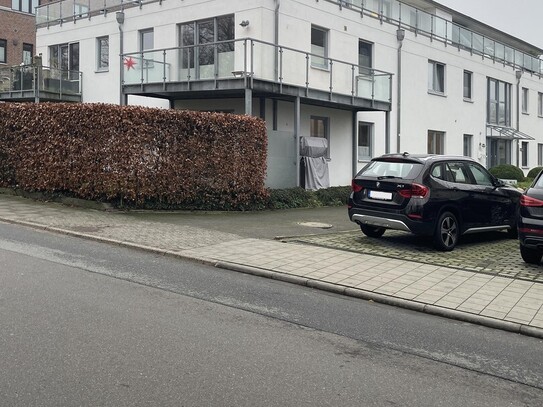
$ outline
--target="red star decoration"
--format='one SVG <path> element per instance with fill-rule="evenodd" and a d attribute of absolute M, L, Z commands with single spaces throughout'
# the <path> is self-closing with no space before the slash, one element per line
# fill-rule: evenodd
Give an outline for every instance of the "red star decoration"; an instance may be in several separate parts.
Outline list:
<path fill-rule="evenodd" d="M 135 69 L 136 61 L 131 57 L 124 59 L 124 64 L 127 69 L 127 70 L 134 69 Z"/>

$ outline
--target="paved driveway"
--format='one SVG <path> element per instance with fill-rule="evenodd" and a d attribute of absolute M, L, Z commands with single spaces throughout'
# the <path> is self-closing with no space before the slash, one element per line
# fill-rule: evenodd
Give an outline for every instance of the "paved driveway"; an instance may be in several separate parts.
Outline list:
<path fill-rule="evenodd" d="M 380 256 L 460 269 L 533 281 L 543 282 L 543 265 L 535 266 L 524 263 L 520 255 L 517 240 L 508 238 L 506 232 L 498 232 L 485 234 L 464 236 L 453 252 L 440 252 L 433 249 L 431 238 L 418 237 L 406 232 L 392 231 L 387 231 L 382 238 L 368 238 L 359 231 L 352 231 L 340 233 L 295 237 L 281 240 L 285 241 L 302 243 L 353 252 Z"/>

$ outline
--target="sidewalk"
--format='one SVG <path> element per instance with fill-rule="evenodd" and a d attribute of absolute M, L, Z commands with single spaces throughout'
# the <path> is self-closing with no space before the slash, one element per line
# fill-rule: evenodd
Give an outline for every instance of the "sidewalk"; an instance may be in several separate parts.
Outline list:
<path fill-rule="evenodd" d="M 108 212 L 34 201 L 18 197 L 0 194 L 0 220 L 116 244 L 124 245 L 199 261 L 219 267 L 281 280 L 351 296 L 537 337 L 543 339 L 543 282 L 517 279 L 446 267 L 290 242 L 286 243 L 272 238 L 276 235 L 341 233 L 356 230 L 356 226 L 348 221 L 345 208 L 327 208 L 256 213 L 168 213 Z"/>

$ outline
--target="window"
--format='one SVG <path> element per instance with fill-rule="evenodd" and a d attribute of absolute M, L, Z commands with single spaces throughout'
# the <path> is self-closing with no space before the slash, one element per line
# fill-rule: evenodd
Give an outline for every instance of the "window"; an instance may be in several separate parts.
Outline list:
<path fill-rule="evenodd" d="M 141 30 L 139 33 L 140 39 L 140 43 L 139 45 L 140 51 L 144 51 L 153 49 L 154 47 L 154 33 L 153 29 L 149 29 L 145 30 Z"/>
<path fill-rule="evenodd" d="M 358 135 L 358 160 L 370 160 L 373 154 L 373 123 L 359 122 Z"/>
<path fill-rule="evenodd" d="M 464 134 L 463 139 L 463 154 L 464 156 L 471 157 L 472 155 L 472 144 L 473 136 L 468 134 Z"/>
<path fill-rule="evenodd" d="M 372 44 L 364 41 L 359 40 L 359 51 L 358 49 L 359 56 L 359 73 L 369 73 L 367 69 L 363 68 L 372 68 L 373 64 L 372 63 Z"/>
<path fill-rule="evenodd" d="M 109 67 L 109 36 L 104 36 L 106 37 L 101 37 L 97 38 L 97 71 L 107 71 Z"/>
<path fill-rule="evenodd" d="M 4 39 L 0 39 L 0 63 L 6 63 L 7 61 L 7 41 Z"/>
<path fill-rule="evenodd" d="M 328 148 L 326 154 L 326 158 L 330 158 L 330 151 L 329 128 L 329 118 L 325 117 L 311 116 L 310 119 L 310 137 L 322 137 L 327 139 L 328 143 Z"/>
<path fill-rule="evenodd" d="M 27 65 L 32 64 L 33 54 L 33 44 L 31 44 L 23 43 L 23 49 L 22 60 L 25 65 Z"/>
<path fill-rule="evenodd" d="M 492 186 L 493 184 L 492 179 L 489 175 L 483 168 L 476 164 L 471 163 L 467 163 L 467 165 L 471 172 L 475 181 L 476 186 L 477 185 Z"/>
<path fill-rule="evenodd" d="M 543 93 L 539 92 L 538 93 L 538 115 L 539 117 L 543 117 Z"/>
<path fill-rule="evenodd" d="M 188 71 L 182 73 L 182 77 L 189 76 L 200 78 L 211 78 L 217 75 L 221 77 L 231 76 L 234 69 L 234 55 L 235 21 L 233 14 L 210 19 L 185 23 L 179 25 L 179 43 L 182 48 L 179 55 L 181 68 Z M 215 42 L 220 42 L 220 44 L 214 45 Z"/>
<path fill-rule="evenodd" d="M 497 80 L 492 78 L 488 78 L 488 94 L 487 98 L 488 102 L 487 111 L 487 122 L 490 124 L 510 126 L 511 122 L 511 84 Z"/>
<path fill-rule="evenodd" d="M 463 98 L 466 100 L 471 100 L 472 98 L 472 72 L 466 71 L 464 71 L 463 78 Z"/>
<path fill-rule="evenodd" d="M 437 131 L 429 130 L 428 132 L 427 149 L 428 154 L 444 154 L 444 143 L 445 133 Z"/>
<path fill-rule="evenodd" d="M 528 149 L 529 143 L 527 142 L 522 142 L 521 145 L 521 166 L 524 167 L 528 167 Z"/>
<path fill-rule="evenodd" d="M 538 164 L 536 165 L 540 166 L 543 166 L 543 144 L 538 144 Z"/>
<path fill-rule="evenodd" d="M 523 87 L 522 90 L 522 113 L 526 114 L 528 113 L 529 105 L 529 91 L 528 89 Z"/>
<path fill-rule="evenodd" d="M 433 93 L 444 94 L 445 92 L 445 65 L 437 62 L 432 61 L 428 61 L 428 90 Z"/>
<path fill-rule="evenodd" d="M 311 53 L 313 54 L 311 57 L 311 66 L 315 67 L 324 68 L 328 68 L 328 62 L 326 59 L 328 52 L 328 46 L 327 41 L 328 31 L 324 29 L 313 26 L 311 28 Z"/>
<path fill-rule="evenodd" d="M 39 4 L 39 0 L 12 0 L 12 4 L 11 8 L 14 10 L 33 14 L 35 13 L 35 9 Z"/>
<path fill-rule="evenodd" d="M 63 78 L 68 78 L 74 80 L 79 80 L 79 72 L 72 72 L 75 71 L 79 71 L 79 43 L 74 43 L 54 45 L 49 47 L 50 57 L 49 62 L 51 68 L 57 70 L 56 75 L 60 69 L 60 73 Z"/>
<path fill-rule="evenodd" d="M 448 172 L 452 178 L 452 182 L 466 184 L 471 184 L 470 179 L 465 167 L 462 162 L 450 162 L 446 164 L 448 168 Z"/>

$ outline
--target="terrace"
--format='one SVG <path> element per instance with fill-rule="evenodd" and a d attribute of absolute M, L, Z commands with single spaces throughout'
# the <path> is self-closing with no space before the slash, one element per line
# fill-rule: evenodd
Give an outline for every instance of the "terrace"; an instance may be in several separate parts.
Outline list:
<path fill-rule="evenodd" d="M 34 64 L 30 65 L 20 65 L 0 68 L 0 101 L 25 102 L 29 101 L 34 102 L 46 101 L 65 102 L 81 102 L 81 84 L 82 74 L 78 71 L 69 71 L 43 66 L 39 64 Z"/>

